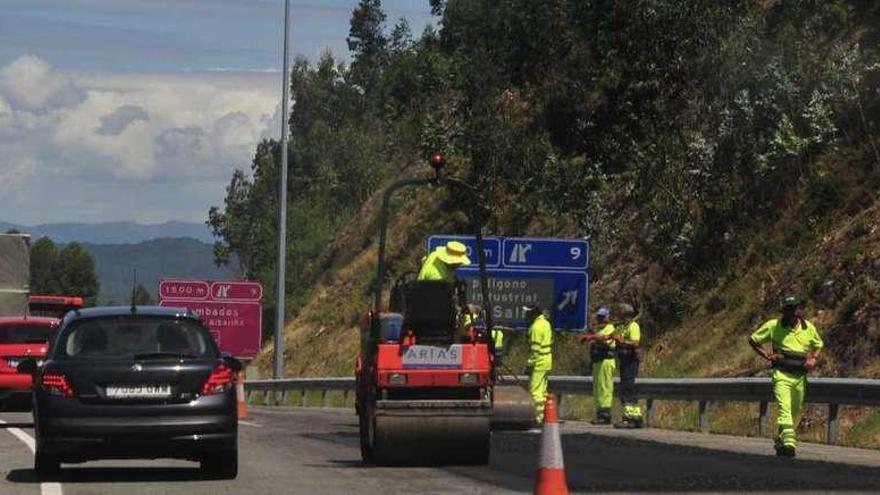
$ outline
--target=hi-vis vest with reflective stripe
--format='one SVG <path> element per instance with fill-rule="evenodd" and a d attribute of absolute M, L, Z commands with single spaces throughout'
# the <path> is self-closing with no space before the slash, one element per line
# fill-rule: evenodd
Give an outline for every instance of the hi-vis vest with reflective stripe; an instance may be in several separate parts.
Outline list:
<path fill-rule="evenodd" d="M 499 351 L 503 350 L 504 336 L 502 331 L 498 329 L 492 329 L 492 337 L 495 349 Z"/>
<path fill-rule="evenodd" d="M 544 315 L 540 315 L 534 321 L 530 327 L 528 332 L 530 344 L 530 356 L 527 364 L 537 370 L 550 370 L 552 366 L 552 344 L 553 338 L 551 325 Z"/>
<path fill-rule="evenodd" d="M 454 282 L 455 278 L 453 272 L 439 257 L 439 253 L 436 251 L 431 253 L 423 260 L 423 264 L 417 278 L 419 280 L 437 280 L 449 282 Z"/>
<path fill-rule="evenodd" d="M 615 351 L 616 343 L 612 340 L 595 340 L 590 343 L 590 354 L 591 362 L 595 363 L 605 359 L 613 359 L 615 356 Z M 602 336 L 610 336 L 614 334 L 616 330 L 613 324 L 607 322 L 603 327 L 595 331 L 595 335 Z"/>

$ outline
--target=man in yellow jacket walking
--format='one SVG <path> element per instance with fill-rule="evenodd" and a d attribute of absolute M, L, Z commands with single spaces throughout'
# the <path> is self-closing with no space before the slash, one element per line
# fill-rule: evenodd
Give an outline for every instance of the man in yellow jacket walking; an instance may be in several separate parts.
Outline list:
<path fill-rule="evenodd" d="M 804 304 L 797 296 L 789 295 L 783 301 L 781 318 L 767 321 L 749 337 L 749 342 L 756 353 L 771 363 L 772 369 L 771 375 L 777 407 L 778 434 L 775 441 L 775 448 L 778 456 L 793 458 L 795 454 L 797 445 L 796 428 L 805 398 L 807 373 L 815 367 L 824 344 L 822 338 L 814 325 L 803 317 Z M 772 350 L 769 354 L 762 346 L 770 342 Z"/>
<path fill-rule="evenodd" d="M 539 425 L 543 422 L 544 408 L 548 387 L 547 375 L 552 368 L 552 350 L 553 334 L 552 327 L 549 321 L 544 315 L 541 306 L 535 305 L 523 307 L 525 318 L 530 324 L 528 331 L 528 335 L 530 346 L 530 352 L 527 365 L 530 376 L 530 391 L 536 407 L 536 420 Z"/>

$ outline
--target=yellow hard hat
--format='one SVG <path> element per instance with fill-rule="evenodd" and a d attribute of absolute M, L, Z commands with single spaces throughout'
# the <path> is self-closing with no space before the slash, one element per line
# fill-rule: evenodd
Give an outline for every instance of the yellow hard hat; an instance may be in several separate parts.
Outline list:
<path fill-rule="evenodd" d="M 436 247 L 436 251 L 440 260 L 449 265 L 460 265 L 464 266 L 472 264 L 467 255 L 467 247 L 462 243 L 458 241 L 450 241 L 444 246 Z"/>

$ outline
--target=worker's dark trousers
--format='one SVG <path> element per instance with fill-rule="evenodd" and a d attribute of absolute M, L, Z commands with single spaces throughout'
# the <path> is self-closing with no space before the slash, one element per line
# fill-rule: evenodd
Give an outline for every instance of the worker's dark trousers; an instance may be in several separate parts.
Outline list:
<path fill-rule="evenodd" d="M 619 361 L 620 371 L 620 379 L 619 396 L 624 407 L 624 417 L 641 417 L 641 412 L 638 405 L 638 400 L 636 388 L 634 381 L 638 375 L 640 361 L 637 356 L 632 357 L 621 357 Z"/>

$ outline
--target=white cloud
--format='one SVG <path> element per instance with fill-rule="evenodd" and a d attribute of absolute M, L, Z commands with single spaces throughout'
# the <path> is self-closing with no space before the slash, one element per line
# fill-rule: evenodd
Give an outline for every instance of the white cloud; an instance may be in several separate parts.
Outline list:
<path fill-rule="evenodd" d="M 71 205 L 77 205 L 75 219 L 91 221 L 116 220 L 203 220 L 209 206 L 220 204 L 233 168 L 246 168 L 277 104 L 275 77 L 270 74 L 187 74 L 183 75 L 91 74 L 61 74 L 39 58 L 25 56 L 0 69 L 0 182 L 28 188 L 30 198 L 19 198 L 19 204 L 4 205 L 4 211 L 16 211 L 19 216 L 2 220 L 30 223 L 71 220 Z M 26 79 L 48 82 L 54 89 L 31 94 L 20 92 Z M 187 190 L 186 206 L 169 207 L 171 190 L 177 194 Z M 122 190 L 133 192 L 133 197 L 115 197 Z M 52 198 L 45 202 L 33 201 L 34 197 Z M 63 95 L 78 95 L 76 100 Z"/>
<path fill-rule="evenodd" d="M 261 122 L 262 131 L 261 136 L 264 139 L 273 139 L 280 140 L 281 136 L 282 109 L 279 101 L 275 105 L 271 115 L 264 115 Z"/>
<path fill-rule="evenodd" d="M 215 135 L 222 145 L 233 147 L 238 147 L 249 146 L 254 140 L 255 135 L 259 130 L 253 125 L 249 116 L 242 112 L 230 112 L 225 115 L 216 121 L 214 129 Z"/>
<path fill-rule="evenodd" d="M 15 60 L 0 71 L 0 93 L 4 94 L 12 106 L 19 109 L 32 110 L 39 110 L 76 104 L 84 98 L 82 92 L 75 86 L 70 78 L 57 72 L 45 61 L 33 55 L 24 55 Z"/>
<path fill-rule="evenodd" d="M 112 113 L 101 117 L 101 126 L 95 132 L 100 135 L 110 135 L 114 136 L 118 135 L 134 122 L 139 121 L 149 121 L 149 114 L 141 107 L 134 105 L 123 105 L 118 108 Z"/>
<path fill-rule="evenodd" d="M 5 164 L 2 170 L 2 180 L 0 180 L 0 197 L 6 198 L 7 201 L 13 201 L 21 197 L 25 192 L 24 184 L 33 173 L 35 169 L 35 163 L 30 157 L 20 154 L 10 154 L 3 158 Z"/>

